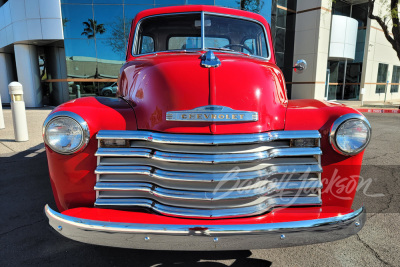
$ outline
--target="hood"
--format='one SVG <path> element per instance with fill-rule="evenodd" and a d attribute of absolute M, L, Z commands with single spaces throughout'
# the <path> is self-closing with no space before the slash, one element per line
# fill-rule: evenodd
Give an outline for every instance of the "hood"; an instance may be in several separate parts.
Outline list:
<path fill-rule="evenodd" d="M 120 94 L 133 104 L 137 120 L 138 129 L 174 133 L 226 134 L 253 133 L 284 129 L 285 115 L 287 104 L 287 100 L 283 75 L 277 67 L 262 60 L 243 55 L 220 53 L 214 53 L 221 60 L 221 66 L 214 68 L 207 68 L 200 66 L 202 53 L 196 52 L 194 53 L 162 53 L 155 55 L 141 57 L 126 64 L 123 68 L 121 76 L 126 83 L 121 83 Z M 209 105 L 218 106 L 224 110 L 258 112 L 258 121 L 215 121 L 211 122 L 195 121 L 169 121 L 166 116 L 169 111 L 186 111 Z"/>

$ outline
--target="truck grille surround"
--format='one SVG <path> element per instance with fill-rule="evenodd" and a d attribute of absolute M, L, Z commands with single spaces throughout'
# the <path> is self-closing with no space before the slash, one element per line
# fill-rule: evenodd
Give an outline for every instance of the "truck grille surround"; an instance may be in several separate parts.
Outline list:
<path fill-rule="evenodd" d="M 274 207 L 291 206 L 321 206 L 321 169 L 320 158 L 322 153 L 320 147 L 320 135 L 318 131 L 277 131 L 253 134 L 219 135 L 170 134 L 145 131 L 116 131 L 102 130 L 97 135 L 99 147 L 96 153 L 98 165 L 95 171 L 97 179 L 94 189 L 96 193 L 95 207 L 129 210 L 143 208 L 168 216 L 205 219 L 239 217 L 259 215 L 271 211 Z"/>

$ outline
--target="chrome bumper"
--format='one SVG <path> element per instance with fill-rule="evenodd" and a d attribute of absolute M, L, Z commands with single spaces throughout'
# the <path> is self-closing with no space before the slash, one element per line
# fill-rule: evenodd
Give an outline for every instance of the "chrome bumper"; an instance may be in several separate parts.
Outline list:
<path fill-rule="evenodd" d="M 122 223 L 88 220 L 64 215 L 53 210 L 46 204 L 45 212 L 51 226 L 62 235 L 76 241 L 92 244 L 116 247 L 139 249 L 162 250 L 242 250 L 286 247 L 334 241 L 348 237 L 357 233 L 364 225 L 366 218 L 365 208 L 361 208 L 351 213 L 335 217 L 320 219 L 277 223 L 236 225 L 185 225 Z"/>

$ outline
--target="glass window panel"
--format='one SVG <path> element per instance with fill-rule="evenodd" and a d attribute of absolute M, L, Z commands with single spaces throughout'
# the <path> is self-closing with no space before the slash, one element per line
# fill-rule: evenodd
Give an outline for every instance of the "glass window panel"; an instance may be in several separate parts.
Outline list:
<path fill-rule="evenodd" d="M 335 15 L 350 16 L 351 10 L 351 5 L 340 1 L 336 1 L 332 3 L 333 14 Z"/>
<path fill-rule="evenodd" d="M 168 49 L 168 41 L 171 36 L 180 37 L 201 37 L 201 29 L 200 25 L 201 17 L 200 12 L 195 14 L 173 15 L 159 16 L 155 17 L 147 18 L 141 23 L 140 29 L 141 35 L 146 36 L 150 36 L 154 39 L 155 47 L 155 51 L 164 51 Z"/>
<path fill-rule="evenodd" d="M 95 76 L 97 63 L 96 58 L 95 43 L 93 39 L 64 39 L 67 69 L 67 73 L 69 78 L 92 78 Z"/>
<path fill-rule="evenodd" d="M 98 95 L 98 92 L 104 87 L 104 83 L 90 82 L 68 82 L 68 86 L 69 96 L 70 100 L 75 99 L 80 97 L 93 96 Z"/>
<path fill-rule="evenodd" d="M 328 100 L 341 99 L 342 97 L 342 92 L 344 73 L 344 62 L 336 61 L 328 61 L 328 68 L 330 69 L 330 73 L 328 93 Z"/>
<path fill-rule="evenodd" d="M 248 39 L 243 43 L 253 51 L 255 51 L 257 49 L 256 46 L 256 39 L 252 38 L 253 39 Z"/>
<path fill-rule="evenodd" d="M 124 3 L 127 4 L 137 4 L 141 5 L 145 4 L 149 5 L 150 4 L 154 4 L 154 0 L 124 0 Z"/>
<path fill-rule="evenodd" d="M 215 0 L 215 5 L 219 6 L 228 7 L 239 9 L 240 9 L 240 1 L 234 0 Z"/>
<path fill-rule="evenodd" d="M 287 2 L 289 1 L 285 0 L 277 0 L 277 4 L 283 7 L 287 7 Z"/>
<path fill-rule="evenodd" d="M 278 67 L 283 68 L 284 66 L 284 53 L 278 52 L 276 54 L 275 52 L 276 62 L 276 63 Z"/>
<path fill-rule="evenodd" d="M 153 6 L 151 5 L 125 5 L 124 8 L 124 12 L 125 30 L 125 34 L 126 38 L 128 38 L 132 22 L 132 21 L 139 12 L 148 9 L 153 8 Z"/>
<path fill-rule="evenodd" d="M 392 81 L 390 82 L 394 83 L 391 85 L 391 93 L 398 93 L 399 89 L 399 84 L 398 84 L 400 80 L 400 66 L 393 66 Z"/>
<path fill-rule="evenodd" d="M 285 52 L 285 43 L 286 29 L 284 28 L 278 28 L 277 26 L 276 30 L 275 43 L 275 51 L 278 52 Z"/>
<path fill-rule="evenodd" d="M 205 5 L 214 5 L 214 0 L 187 0 L 187 4 Z"/>
<path fill-rule="evenodd" d="M 358 21 L 359 25 L 359 27 L 365 27 L 367 26 L 368 8 L 368 3 L 364 3 L 364 4 L 353 5 L 352 8 L 352 18 L 356 19 Z"/>
<path fill-rule="evenodd" d="M 154 41 L 152 37 L 146 36 L 144 36 L 142 37 L 141 52 L 139 53 L 143 54 L 147 53 L 151 53 L 155 51 L 154 45 Z"/>
<path fill-rule="evenodd" d="M 61 0 L 61 3 L 70 3 L 85 4 L 92 4 L 92 0 Z"/>
<path fill-rule="evenodd" d="M 271 0 L 260 1 L 259 12 L 256 13 L 258 13 L 264 17 L 268 22 L 269 23 L 271 23 L 272 5 L 273 0 Z"/>
<path fill-rule="evenodd" d="M 185 4 L 185 0 L 155 0 L 155 4 L 158 5 L 163 5 L 167 6 L 172 5 L 183 5 Z"/>
<path fill-rule="evenodd" d="M 168 41 L 168 50 L 181 49 L 192 49 L 201 48 L 201 37 L 171 37 Z M 224 38 L 216 38 L 206 37 L 205 39 L 205 43 L 206 47 L 223 47 L 227 45 L 229 45 L 229 40 Z"/>
<path fill-rule="evenodd" d="M 94 18 L 98 25 L 95 25 L 99 31 L 96 31 L 96 38 L 117 38 L 124 39 L 123 31 L 124 33 L 124 27 L 122 18 L 123 16 L 123 5 L 94 5 Z M 121 34 L 123 35 L 118 35 L 118 33 Z"/>
<path fill-rule="evenodd" d="M 234 50 L 234 51 L 247 53 L 249 48 L 244 45 L 244 41 L 248 39 L 253 39 L 257 40 L 256 51 L 249 51 L 251 54 L 264 57 L 268 57 L 268 53 L 266 53 L 265 36 L 263 28 L 260 24 L 250 21 L 220 16 L 212 15 L 205 15 L 205 21 L 210 20 L 211 23 L 210 26 L 206 26 L 204 31 L 206 37 L 210 37 L 215 38 L 215 37 L 224 38 L 229 40 L 229 45 L 220 46 L 216 48 L 226 48 Z"/>
<path fill-rule="evenodd" d="M 93 3 L 96 4 L 123 4 L 124 0 L 93 0 Z"/>
<path fill-rule="evenodd" d="M 280 8 L 277 8 L 277 13 L 276 26 L 284 28 L 286 27 L 286 21 L 287 11 Z"/>
<path fill-rule="evenodd" d="M 387 74 L 388 68 L 388 64 L 384 64 L 380 63 L 379 65 L 377 79 L 377 83 L 386 83 Z M 385 91 L 386 85 L 384 84 L 378 84 L 376 87 L 376 93 L 384 93 Z"/>
<path fill-rule="evenodd" d="M 82 34 L 85 28 L 82 22 L 88 22 L 90 18 L 92 21 L 93 19 L 92 5 L 62 5 L 62 15 L 63 19 L 64 37 L 67 38 L 84 38 Z"/>

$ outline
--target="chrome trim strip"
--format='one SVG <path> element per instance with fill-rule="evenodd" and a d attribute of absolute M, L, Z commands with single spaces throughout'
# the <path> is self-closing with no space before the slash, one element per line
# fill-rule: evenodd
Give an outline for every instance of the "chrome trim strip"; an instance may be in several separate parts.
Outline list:
<path fill-rule="evenodd" d="M 182 153 L 166 152 L 154 150 L 133 148 L 99 148 L 95 154 L 95 156 L 106 157 L 144 157 L 156 160 L 170 162 L 184 163 L 207 164 L 236 163 L 243 163 L 264 160 L 268 160 L 274 158 L 281 157 L 310 156 L 321 155 L 323 151 L 318 147 L 300 147 L 298 148 L 275 148 L 267 151 L 263 151 L 252 153 L 240 153 L 218 154 L 198 154 Z"/>
<path fill-rule="evenodd" d="M 329 138 L 330 143 L 333 149 L 338 153 L 346 156 L 350 156 L 355 155 L 359 153 L 367 147 L 369 143 L 371 138 L 372 130 L 371 126 L 368 120 L 362 115 L 354 113 L 351 113 L 343 115 L 342 116 L 335 120 L 335 121 L 331 127 Z M 336 136 L 338 128 L 345 122 L 349 120 L 360 120 L 366 125 L 369 130 L 369 133 L 367 141 L 360 149 L 353 153 L 348 153 L 340 149 L 336 142 Z"/>
<path fill-rule="evenodd" d="M 303 190 L 322 189 L 322 182 L 317 179 L 313 179 L 309 180 L 286 181 L 278 182 L 270 182 L 263 186 L 258 188 L 242 189 L 239 188 L 234 191 L 192 191 L 171 189 L 167 188 L 157 187 L 150 183 L 138 182 L 117 183 L 103 182 L 97 182 L 93 190 L 100 191 L 99 198 L 116 197 L 123 198 L 124 193 L 130 197 L 138 197 L 134 195 L 139 195 L 145 193 L 144 197 L 155 200 L 162 203 L 164 199 L 186 200 L 193 200 L 211 202 L 218 204 L 218 202 L 229 200 L 236 200 L 261 197 L 270 195 L 274 196 L 274 193 L 291 190 L 296 190 L 293 195 L 301 194 Z M 121 193 L 122 195 L 116 194 L 118 195 L 112 194 L 112 196 L 104 195 L 101 193 L 110 191 L 116 193 Z M 181 203 L 181 207 L 186 207 L 186 202 Z M 287 194 L 281 192 L 279 196 L 287 196 Z"/>
<path fill-rule="evenodd" d="M 230 172 L 214 173 L 183 172 L 177 172 L 157 169 L 147 166 L 100 166 L 102 165 L 96 167 L 95 174 L 99 175 L 108 174 L 125 174 L 144 175 L 154 177 L 161 180 L 165 180 L 181 182 L 204 182 L 208 183 L 213 182 L 217 183 L 226 179 Z M 235 182 L 242 182 L 257 179 L 266 179 L 274 175 L 281 174 L 291 174 L 314 173 L 321 173 L 322 169 L 320 165 L 287 165 L 273 166 L 257 171 L 239 171 L 235 173 Z"/>
<path fill-rule="evenodd" d="M 321 134 L 317 130 L 301 131 L 276 131 L 254 134 L 209 135 L 181 134 L 160 133 L 147 131 L 129 131 L 107 130 L 102 130 L 97 133 L 97 139 L 116 139 L 139 140 L 161 143 L 170 144 L 201 145 L 220 145 L 243 144 L 269 142 L 277 140 L 303 138 L 321 138 Z"/>
<path fill-rule="evenodd" d="M 321 205 L 322 202 L 320 196 L 310 196 L 286 197 L 278 196 L 280 197 L 270 198 L 266 197 L 258 199 L 260 200 L 254 202 L 257 203 L 250 206 L 244 206 L 233 208 L 212 209 L 179 207 L 167 205 L 150 199 L 142 198 L 134 198 L 104 199 L 100 198 L 96 199 L 94 206 L 97 207 L 107 208 L 107 207 L 111 208 L 115 207 L 119 209 L 124 208 L 136 208 L 140 207 L 150 209 L 163 215 L 170 216 L 188 218 L 231 218 L 247 216 L 254 216 L 266 213 L 267 212 L 276 207 L 291 206 L 291 207 L 298 206 L 314 206 Z"/>
<path fill-rule="evenodd" d="M 42 129 L 42 134 L 44 141 L 51 149 L 57 153 L 66 155 L 76 153 L 81 151 L 85 149 L 90 139 L 90 131 L 87 123 L 82 117 L 77 114 L 73 112 L 67 111 L 60 111 L 52 113 L 45 119 Z M 55 150 L 52 148 L 47 139 L 45 133 L 46 133 L 46 129 L 50 122 L 55 119 L 60 117 L 66 117 L 70 118 L 74 120 L 80 125 L 82 129 L 83 135 L 81 142 L 77 148 L 67 153 Z"/>
<path fill-rule="evenodd" d="M 205 26 L 204 15 L 204 11 L 202 11 L 201 14 L 201 50 L 204 50 L 205 48 Z"/>
<path fill-rule="evenodd" d="M 237 122 L 254 121 L 258 121 L 258 112 L 237 110 L 225 106 L 213 105 L 208 105 L 199 107 L 189 110 L 184 110 L 168 111 L 166 114 L 166 121 L 187 121 L 192 122 L 192 121 L 225 122 L 232 121 Z M 214 56 L 213 51 L 209 51 L 203 55 L 201 64 L 206 67 L 217 67 L 221 64 L 218 58 Z M 209 56 L 211 53 L 215 58 L 208 61 L 204 56 L 204 55 Z"/>
<path fill-rule="evenodd" d="M 366 220 L 366 213 L 364 207 L 350 213 L 338 216 L 320 219 L 272 223 L 246 224 L 210 225 L 205 221 L 197 225 L 183 225 L 145 223 L 120 223 L 90 220 L 64 215 L 53 210 L 46 204 L 44 211 L 49 220 L 50 226 L 62 235 L 73 240 L 91 244 L 126 248 L 160 250 L 189 250 L 193 251 L 216 250 L 232 250 L 278 248 L 327 242 L 343 239 L 355 234 L 361 230 Z"/>

